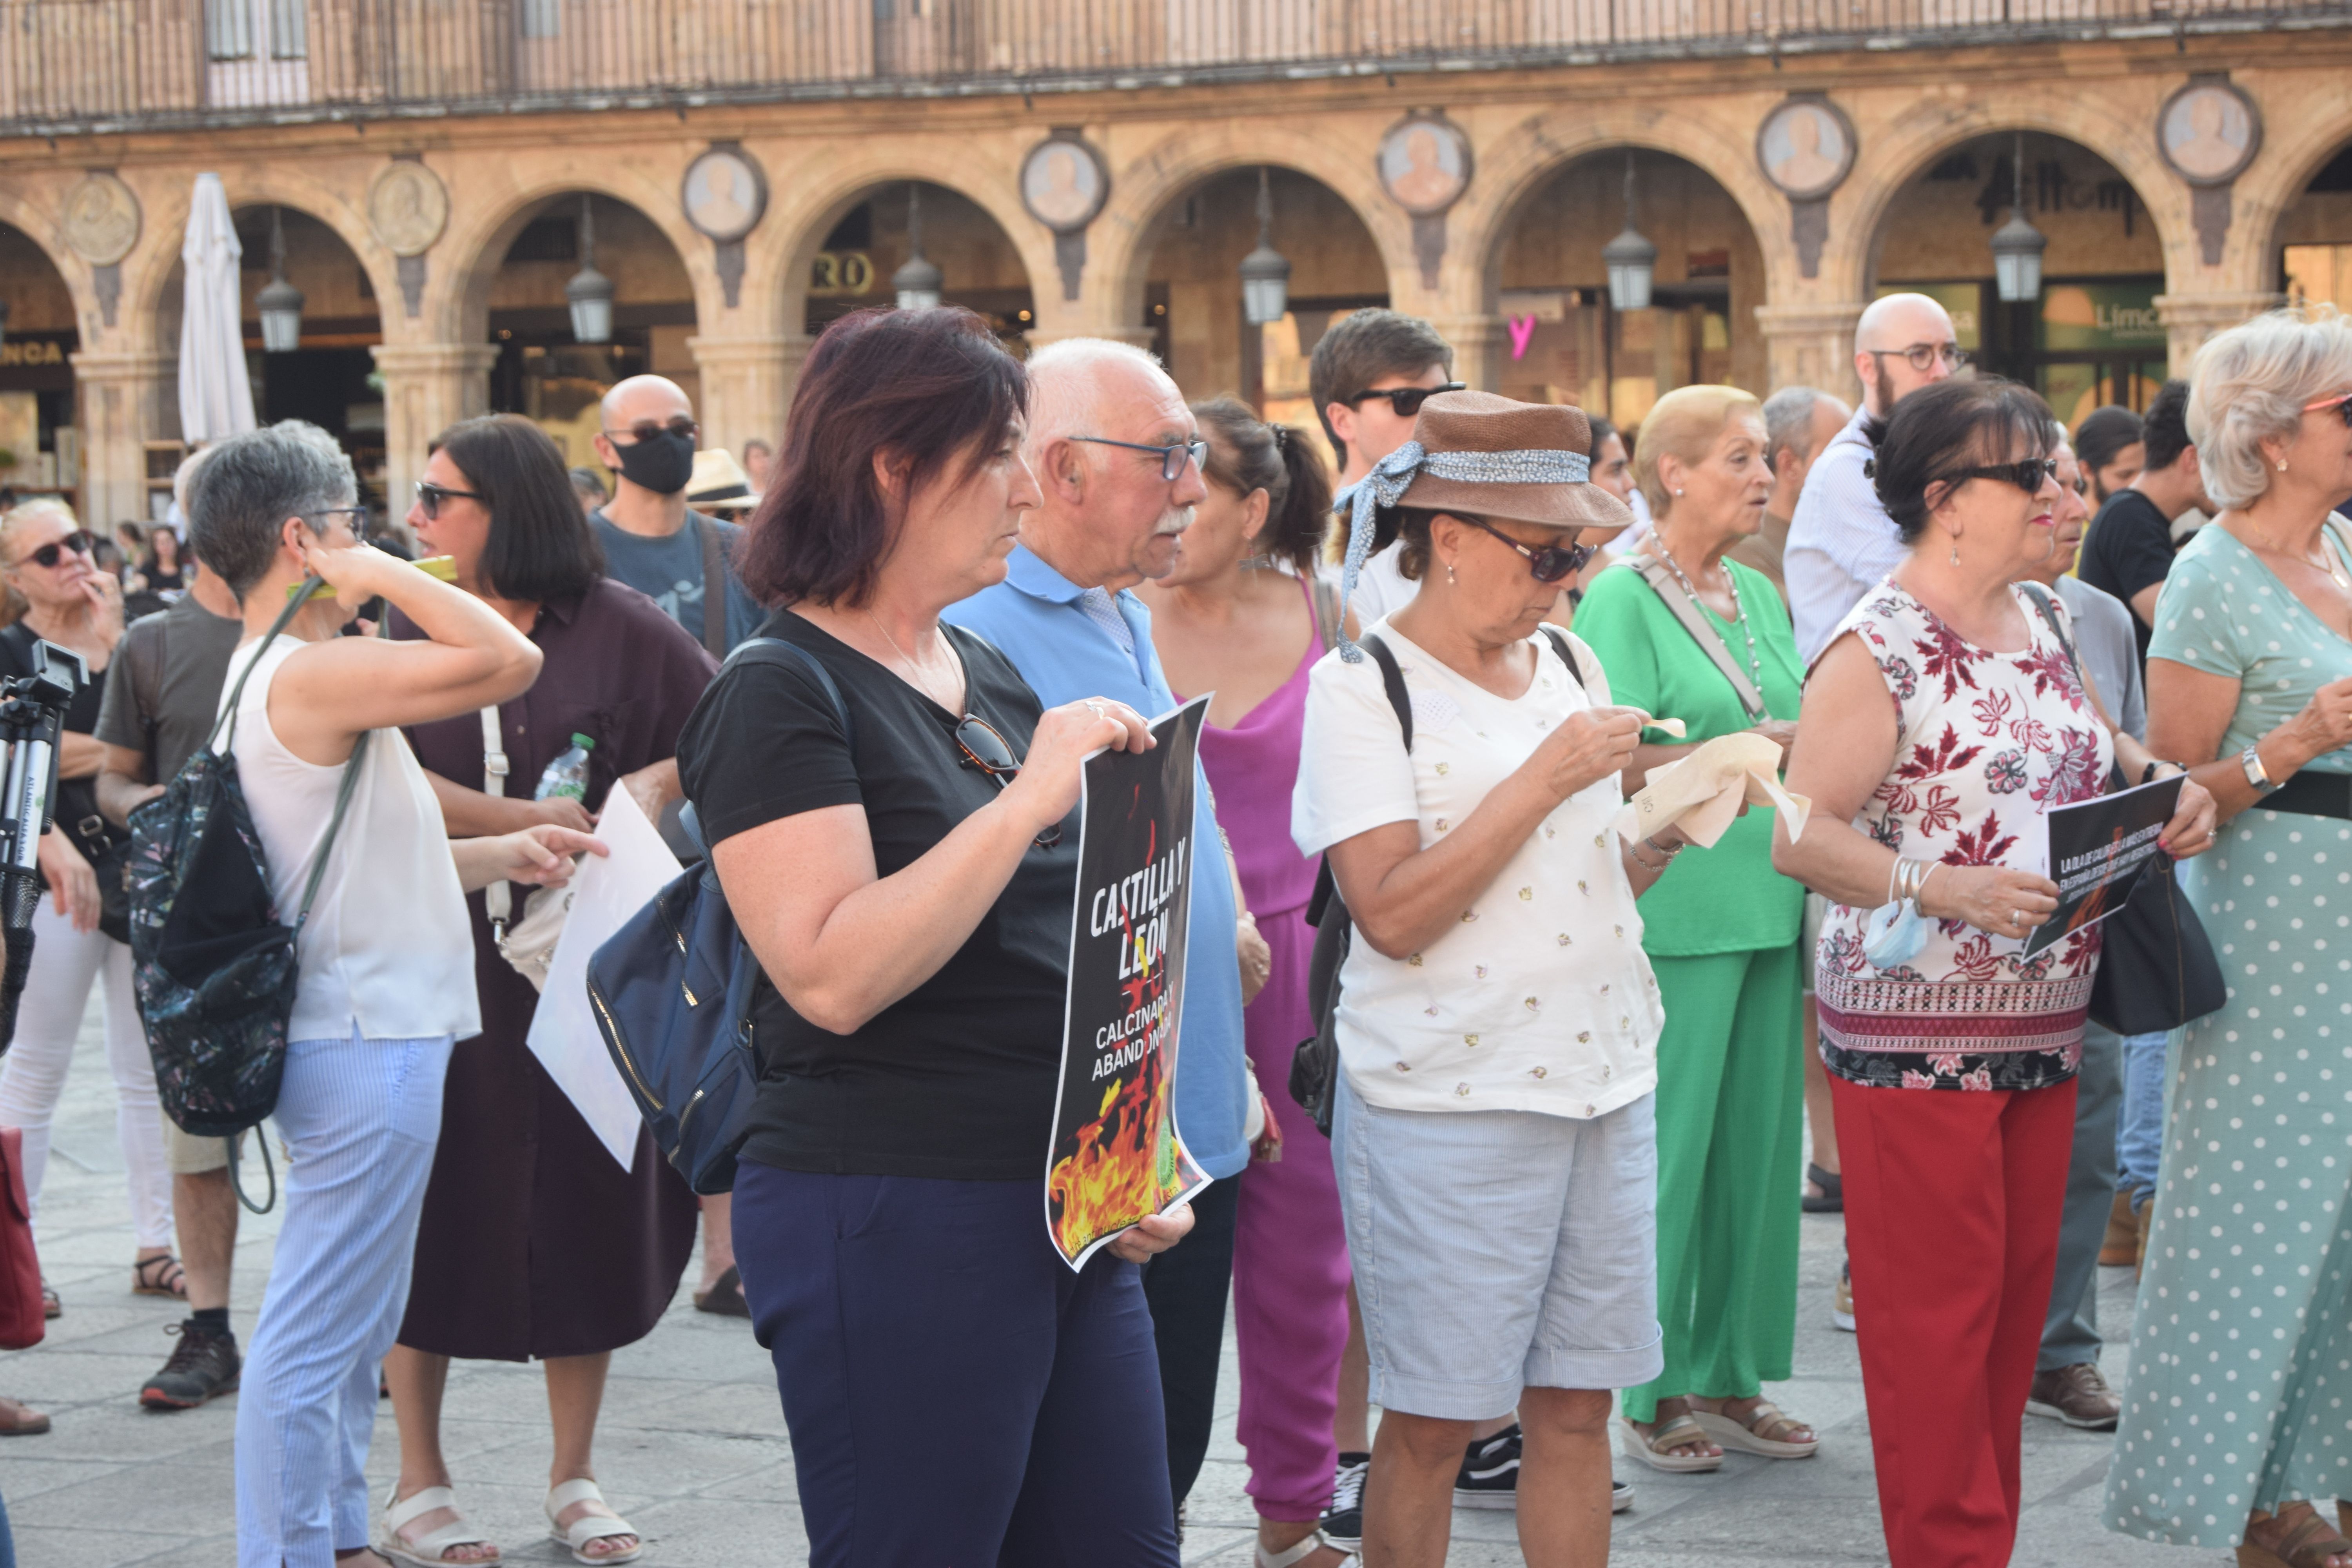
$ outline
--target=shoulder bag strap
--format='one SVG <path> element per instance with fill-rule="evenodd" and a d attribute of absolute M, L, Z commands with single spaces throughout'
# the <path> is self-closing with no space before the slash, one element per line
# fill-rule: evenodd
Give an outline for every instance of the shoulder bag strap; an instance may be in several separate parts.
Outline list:
<path fill-rule="evenodd" d="M 207 747 L 218 754 L 224 750 L 221 742 L 225 728 L 226 745 L 233 747 L 236 721 L 242 692 L 255 667 L 272 643 L 308 602 L 312 593 L 323 584 L 323 579 L 311 574 L 296 589 L 230 689 L 229 697 L 207 741 Z"/>
<path fill-rule="evenodd" d="M 1557 626 L 1545 622 L 1539 628 L 1580 687 L 1589 690 L 1579 662 L 1565 634 Z"/>
<path fill-rule="evenodd" d="M 845 741 L 854 748 L 855 731 L 851 713 L 838 687 L 821 659 L 799 645 L 776 637 L 752 637 L 740 644 L 723 660 L 722 669 L 740 663 L 798 664 L 813 674 L 824 693 L 843 731 Z"/>
<path fill-rule="evenodd" d="M 1344 630 L 1344 618 L 1336 587 L 1311 573 L 1308 577 L 1310 600 L 1318 642 L 1322 649 L 1328 652 L 1337 646 Z"/>
<path fill-rule="evenodd" d="M 479 710 L 485 757 L 485 793 L 495 798 L 503 798 L 510 761 L 504 751 L 499 709 L 493 704 Z M 504 879 L 489 883 L 485 889 L 485 908 L 495 937 L 502 940 L 512 918 L 511 889 Z"/>
<path fill-rule="evenodd" d="M 1398 661 L 1383 639 L 1375 635 L 1368 635 L 1361 639 L 1361 646 L 1370 652 L 1380 668 L 1386 696 L 1399 721 L 1404 749 L 1409 753 L 1412 746 L 1414 727 L 1411 701 Z"/>
<path fill-rule="evenodd" d="M 299 932 L 304 923 L 318 890 L 363 764 L 373 731 L 362 731 L 355 740 L 327 830 L 314 859 L 294 926 Z"/>
<path fill-rule="evenodd" d="M 1646 549 L 1635 549 L 1621 558 L 1648 584 L 1664 605 L 1732 686 L 1751 722 L 1761 721 L 1767 715 L 1764 700 L 1748 672 L 1739 668 L 1722 636 L 1704 616 L 1696 605 L 1674 579 L 1670 568 Z"/>
<path fill-rule="evenodd" d="M 2073 643 L 2057 617 L 2052 603 L 2053 595 L 2037 584 L 2021 582 L 2018 585 L 2027 595 L 2066 653 L 2077 674 L 2078 681 L 2082 679 L 2082 673 L 2078 656 Z"/>
<path fill-rule="evenodd" d="M 726 627 L 728 603 L 728 582 L 719 531 L 699 514 L 689 511 L 688 520 L 696 531 L 701 547 L 704 584 L 702 642 L 714 659 L 726 658 Z"/>

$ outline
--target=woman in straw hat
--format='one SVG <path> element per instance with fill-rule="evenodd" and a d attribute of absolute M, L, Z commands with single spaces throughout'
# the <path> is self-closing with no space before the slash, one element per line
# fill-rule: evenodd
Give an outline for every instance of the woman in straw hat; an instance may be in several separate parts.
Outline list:
<path fill-rule="evenodd" d="M 1590 551 L 1580 538 L 1628 525 L 1626 507 L 1589 481 L 1589 426 L 1580 411 L 1461 391 L 1430 398 L 1407 445 L 1383 459 L 1355 493 L 1346 589 L 1379 531 L 1402 534 L 1400 566 L 1422 585 L 1412 602 L 1318 663 L 1311 676 L 1292 832 L 1303 853 L 1326 853 L 1357 932 L 1341 974 L 1334 1158 L 1381 1420 L 1365 1497 L 1365 1546 L 1393 1564 L 1443 1563 L 1456 1475 L 1472 1427 L 1517 1407 L 1524 1432 L 1517 1527 L 1530 1561 L 1603 1561 L 1608 1548 L 1610 1391 L 1644 1383 L 1662 1370 L 1654 1297 L 1654 1052 L 1662 1014 L 1633 901 L 1682 847 L 1675 833 L 1625 845 L 1611 828 L 1642 716 L 1612 705 L 1598 659 L 1542 619 Z"/>

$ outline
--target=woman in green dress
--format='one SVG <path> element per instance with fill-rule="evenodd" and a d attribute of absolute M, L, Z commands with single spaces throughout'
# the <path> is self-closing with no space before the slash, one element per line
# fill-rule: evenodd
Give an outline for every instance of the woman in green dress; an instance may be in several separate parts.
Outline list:
<path fill-rule="evenodd" d="M 2222 1010 L 2190 1024 L 2173 1067 L 2167 1129 L 2106 1508 L 2109 1527 L 2154 1541 L 2209 1547 L 2238 1545 L 2244 1568 L 2352 1568 L 2352 1547 L 2329 1517 L 2352 1484 L 2352 991 L 2347 988 L 2347 880 L 2352 880 L 2352 537 L 2329 510 L 2352 490 L 2352 321 L 2326 312 L 2275 312 L 2216 336 L 2198 355 L 2187 421 L 2209 494 L 2222 510 L 2180 551 L 2158 602 L 2148 668 L 2149 749 L 2190 764 L 2226 819 L 2214 852 L 2191 862 L 2185 880 L 2231 988 Z"/>
<path fill-rule="evenodd" d="M 1717 1469 L 1725 1447 L 1789 1459 L 1812 1454 L 1816 1434 L 1760 1397 L 1761 1383 L 1790 1377 L 1796 1297 L 1802 1102 L 1801 885 L 1773 871 L 1767 814 L 1738 818 L 1714 847 L 1685 857 L 1650 893 L 1644 936 L 1666 1013 L 1658 1049 L 1658 1282 L 1665 1371 L 1623 1396 L 1629 1454 L 1662 1470 Z M 1616 701 L 1685 721 L 1684 742 L 1650 729 L 1624 778 L 1629 795 L 1655 769 L 1721 734 L 1753 729 L 1786 748 L 1795 731 L 1802 678 L 1788 611 L 1767 577 L 1724 556 L 1759 529 L 1771 480 L 1758 400 L 1731 387 L 1695 385 L 1668 394 L 1642 424 L 1633 469 L 1656 522 L 1648 538 L 1597 577 L 1576 613 L 1575 630 L 1600 657 Z"/>

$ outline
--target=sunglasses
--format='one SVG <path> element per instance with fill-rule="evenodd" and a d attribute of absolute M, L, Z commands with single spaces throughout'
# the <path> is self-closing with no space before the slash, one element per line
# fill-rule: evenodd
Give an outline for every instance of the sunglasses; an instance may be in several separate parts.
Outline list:
<path fill-rule="evenodd" d="M 637 443 L 646 442 L 664 433 L 691 439 L 698 434 L 698 423 L 690 417 L 677 416 L 665 425 L 650 420 L 638 421 L 625 430 L 604 428 L 602 433 L 609 438 L 617 438 L 625 435 Z"/>
<path fill-rule="evenodd" d="M 1077 437 L 1070 438 L 1080 443 L 1104 445 L 1156 454 L 1161 458 L 1160 476 L 1164 481 L 1172 483 L 1181 476 L 1188 460 L 1197 466 L 1204 465 L 1209 449 L 1208 442 L 1200 439 L 1163 446 L 1140 444 L 1097 437 Z"/>
<path fill-rule="evenodd" d="M 415 483 L 415 493 L 427 521 L 437 520 L 440 508 L 445 500 L 455 498 L 474 500 L 487 504 L 488 498 L 478 492 L 445 487 L 427 481 L 419 480 Z"/>
<path fill-rule="evenodd" d="M 2308 404 L 2304 406 L 2303 412 L 2315 412 L 2333 407 L 2348 426 L 2352 426 L 2352 393 L 2343 393 Z"/>
<path fill-rule="evenodd" d="M 17 564 L 31 563 L 46 569 L 54 569 L 67 554 L 91 555 L 96 541 L 95 536 L 88 531 L 78 530 L 58 540 L 28 552 Z"/>
<path fill-rule="evenodd" d="M 2057 460 L 2050 458 L 2033 458 L 2009 464 L 1982 466 L 1962 469 L 1948 477 L 1947 482 L 1956 485 L 1975 479 L 1997 479 L 2010 484 L 2030 495 L 2038 494 L 2045 483 L 2055 478 Z"/>
<path fill-rule="evenodd" d="M 977 715 L 966 714 L 954 730 L 954 738 L 964 765 L 976 769 L 993 780 L 1002 790 L 1018 774 L 1022 765 L 1001 732 Z M 1051 826 L 1033 841 L 1038 848 L 1049 848 L 1058 844 L 1062 836 L 1059 823 Z"/>
<path fill-rule="evenodd" d="M 1481 519 L 1449 512 L 1444 515 L 1454 517 L 1495 537 L 1527 559 L 1531 574 L 1538 581 L 1548 584 L 1557 583 L 1580 570 L 1595 553 L 1595 547 L 1584 544 L 1532 548 L 1512 539 Z"/>
<path fill-rule="evenodd" d="M 1456 381 L 1450 381 L 1434 387 L 1413 386 L 1381 389 L 1368 389 L 1340 400 L 1351 407 L 1375 397 L 1387 399 L 1398 418 L 1415 417 L 1427 398 L 1440 393 L 1465 390 L 1465 384 Z"/>
<path fill-rule="evenodd" d="M 1933 367 L 1939 360 L 1949 368 L 1956 370 L 1969 363 L 1969 354 L 1950 342 L 1940 345 L 1921 342 L 1898 350 L 1879 350 L 1863 351 L 1880 358 L 1889 355 L 1898 355 L 1906 359 L 1915 371 L 1925 373 Z"/>
<path fill-rule="evenodd" d="M 326 524 L 338 518 L 342 519 L 355 542 L 365 542 L 368 537 L 368 513 L 365 508 L 354 506 L 320 509 L 310 513 L 302 514 L 304 521 L 317 526 L 322 533 Z"/>

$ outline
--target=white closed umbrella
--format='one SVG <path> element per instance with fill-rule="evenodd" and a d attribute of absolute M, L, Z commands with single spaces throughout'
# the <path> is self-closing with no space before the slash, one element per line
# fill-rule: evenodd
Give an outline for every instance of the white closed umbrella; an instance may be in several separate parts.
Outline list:
<path fill-rule="evenodd" d="M 215 173 L 198 174 L 182 253 L 184 288 L 178 367 L 178 386 L 183 438 L 191 446 L 254 429 L 257 424 L 247 373 L 242 323 L 239 262 L 241 255 L 223 184 Z"/>

